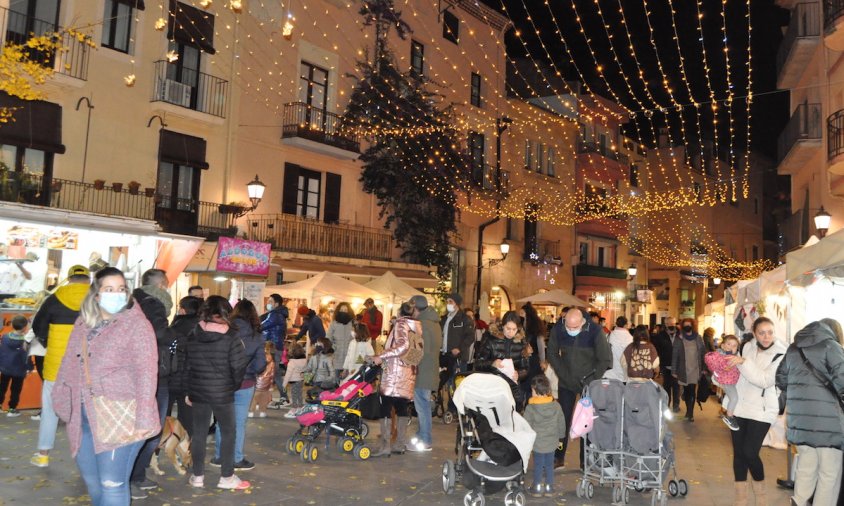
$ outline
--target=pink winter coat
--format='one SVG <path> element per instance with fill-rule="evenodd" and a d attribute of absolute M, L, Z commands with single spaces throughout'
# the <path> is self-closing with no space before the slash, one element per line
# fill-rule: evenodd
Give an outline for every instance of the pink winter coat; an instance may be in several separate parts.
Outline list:
<path fill-rule="evenodd" d="M 82 340 L 86 339 L 91 330 L 78 318 L 71 333 L 66 352 L 58 373 L 52 393 L 53 407 L 57 415 L 67 423 L 67 432 L 72 454 L 76 456 L 81 444 L 81 407 L 84 400 L 87 417 L 93 433 L 97 433 L 97 422 L 92 410 L 93 402 L 92 395 L 103 395 L 112 400 L 136 400 L 136 429 L 157 433 L 161 430 L 156 397 L 158 374 L 158 356 L 155 332 L 136 301 L 132 307 L 119 313 L 88 343 L 91 389 L 87 387 L 81 358 L 82 350 Z M 99 442 L 94 438 L 94 453 L 109 451 L 120 447 Z"/>
<path fill-rule="evenodd" d="M 740 376 L 740 372 L 738 368 L 729 364 L 729 358 L 733 356 L 716 351 L 707 353 L 704 358 L 706 365 L 713 374 L 718 383 L 724 385 L 736 385 Z"/>
<path fill-rule="evenodd" d="M 408 365 L 399 358 L 407 351 L 409 346 L 408 331 L 412 329 L 416 332 L 421 334 L 421 327 L 419 322 L 406 317 L 401 317 L 396 322 L 385 344 L 385 351 L 378 356 L 383 360 L 380 393 L 385 396 L 413 399 L 417 371 L 415 366 Z"/>

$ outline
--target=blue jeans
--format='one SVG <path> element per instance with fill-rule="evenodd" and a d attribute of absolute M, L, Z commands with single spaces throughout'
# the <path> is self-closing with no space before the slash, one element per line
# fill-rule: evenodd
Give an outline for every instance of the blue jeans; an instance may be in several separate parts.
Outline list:
<path fill-rule="evenodd" d="M 126 506 L 130 504 L 130 494 L 129 479 L 135 460 L 145 441 L 138 441 L 118 448 L 114 450 L 95 454 L 92 433 L 84 407 L 81 412 L 82 422 L 82 436 L 81 443 L 76 460 L 81 475 L 86 484 L 93 506 Z"/>
<path fill-rule="evenodd" d="M 535 485 L 543 482 L 543 470 L 544 472 L 544 483 L 547 485 L 553 485 L 554 479 L 554 452 L 540 453 L 535 451 L 532 453 L 534 462 L 533 475 L 533 484 Z"/>
<path fill-rule="evenodd" d="M 273 356 L 275 363 L 274 383 L 276 385 L 280 395 L 280 399 L 287 399 L 286 392 L 283 386 L 284 371 L 282 371 L 281 361 L 283 353 L 283 350 L 277 349 L 274 352 Z"/>
<path fill-rule="evenodd" d="M 417 435 L 420 440 L 428 446 L 432 446 L 432 420 L 431 397 L 431 391 L 423 388 L 414 388 L 414 403 L 417 415 L 419 427 Z"/>
<path fill-rule="evenodd" d="M 234 394 L 235 439 L 234 458 L 234 462 L 238 463 L 244 460 L 243 449 L 245 437 L 245 431 L 248 418 L 248 413 L 254 391 L 254 387 L 239 389 Z M 215 458 L 220 460 L 221 438 L 221 430 L 218 422 L 215 432 Z"/>
<path fill-rule="evenodd" d="M 138 484 L 146 479 L 146 470 L 150 464 L 152 456 L 159 444 L 160 440 L 160 432 L 145 442 L 139 453 L 132 472 L 130 482 Z M 163 428 L 169 402 L 169 388 L 165 385 L 159 386 L 156 392 L 156 399 L 159 411 L 161 425 Z"/>
<path fill-rule="evenodd" d="M 42 385 L 42 391 L 41 400 L 42 404 L 41 417 L 39 424 L 39 432 L 37 449 L 40 451 L 48 451 L 53 449 L 59 420 L 53 408 L 52 399 L 52 392 L 55 381 L 45 380 Z"/>

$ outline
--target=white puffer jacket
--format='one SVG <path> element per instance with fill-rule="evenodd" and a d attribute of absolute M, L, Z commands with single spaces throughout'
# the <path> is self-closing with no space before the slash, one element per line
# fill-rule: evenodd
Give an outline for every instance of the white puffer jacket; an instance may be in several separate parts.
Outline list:
<path fill-rule="evenodd" d="M 745 363 L 738 365 L 741 376 L 737 383 L 738 403 L 734 413 L 737 417 L 749 419 L 772 424 L 777 418 L 779 409 L 778 402 L 778 390 L 775 385 L 776 381 L 776 372 L 786 352 L 786 348 L 781 342 L 777 341 L 767 350 L 762 350 L 756 345 L 756 340 L 752 339 L 743 346 L 742 355 L 745 359 Z"/>

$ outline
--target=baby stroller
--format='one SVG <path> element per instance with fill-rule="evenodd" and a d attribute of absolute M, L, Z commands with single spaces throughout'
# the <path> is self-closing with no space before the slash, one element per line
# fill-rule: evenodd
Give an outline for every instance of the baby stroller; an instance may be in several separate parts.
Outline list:
<path fill-rule="evenodd" d="M 504 379 L 493 374 L 473 373 L 463 378 L 454 393 L 453 401 L 458 412 L 459 432 L 460 443 L 457 449 L 457 459 L 445 461 L 442 468 L 443 491 L 447 494 L 453 494 L 458 480 L 469 490 L 464 497 L 464 505 L 481 506 L 485 504 L 485 494 L 506 487 L 505 505 L 524 505 L 526 501 L 524 479 L 536 434 L 518 412 L 508 384 Z"/>
<path fill-rule="evenodd" d="M 451 400 L 456 386 L 458 374 L 465 376 L 465 373 L 459 373 L 459 359 L 450 355 L 440 357 L 439 381 L 437 390 L 434 393 L 433 403 L 434 416 L 440 416 L 444 424 L 452 424 L 458 412 Z"/>
<path fill-rule="evenodd" d="M 371 448 L 363 442 L 368 433 L 368 426 L 361 418 L 360 405 L 363 399 L 374 391 L 373 384 L 379 375 L 380 367 L 370 364 L 365 364 L 335 390 L 322 392 L 317 401 L 311 401 L 296 412 L 296 418 L 300 425 L 299 429 L 288 439 L 286 447 L 289 455 L 299 454 L 304 462 L 315 462 L 319 456 L 319 446 L 315 441 L 324 430 L 326 434 L 325 449 L 329 447 L 331 434 L 338 435 L 338 446 L 344 453 L 351 453 L 360 460 L 367 460 L 371 454 Z"/>
<path fill-rule="evenodd" d="M 689 485 L 684 479 L 677 480 L 674 451 L 673 436 L 667 429 L 666 419 L 663 414 L 668 407 L 668 395 L 659 385 L 652 381 L 639 382 L 631 381 L 626 385 L 624 395 L 624 433 L 623 444 L 625 449 L 623 463 L 624 490 L 621 498 L 623 503 L 628 503 L 630 487 L 640 492 L 649 489 L 653 490 L 651 504 L 664 506 L 668 501 L 663 485 L 670 472 L 672 478 L 668 483 L 668 492 L 672 497 L 688 495 Z"/>
<path fill-rule="evenodd" d="M 588 394 L 591 399 L 596 418 L 593 422 L 593 429 L 585 436 L 584 447 L 584 464 L 583 477 L 578 484 L 576 490 L 578 497 L 592 498 L 594 493 L 594 483 L 613 486 L 613 498 L 616 503 L 621 501 L 623 490 L 622 470 L 623 402 L 625 387 L 621 381 L 610 379 L 593 380 L 584 391 L 584 395 Z"/>

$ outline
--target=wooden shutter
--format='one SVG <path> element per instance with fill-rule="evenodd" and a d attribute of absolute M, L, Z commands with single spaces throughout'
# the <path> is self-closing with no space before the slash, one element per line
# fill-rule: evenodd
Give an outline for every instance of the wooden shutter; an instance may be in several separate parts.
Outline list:
<path fill-rule="evenodd" d="M 286 163 L 284 176 L 282 200 L 282 212 L 286 214 L 290 214 L 297 215 L 297 210 L 298 182 L 300 170 L 299 166 L 294 164 Z"/>
<path fill-rule="evenodd" d="M 341 188 L 341 176 L 333 173 L 326 173 L 325 197 L 324 204 L 324 222 L 329 223 L 339 223 Z"/>

